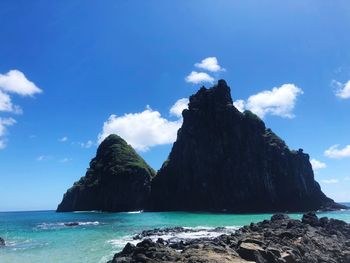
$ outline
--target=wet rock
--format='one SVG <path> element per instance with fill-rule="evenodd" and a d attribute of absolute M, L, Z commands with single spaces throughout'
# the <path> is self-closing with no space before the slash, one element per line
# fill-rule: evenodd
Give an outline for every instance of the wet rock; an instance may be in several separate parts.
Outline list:
<path fill-rule="evenodd" d="M 5 240 L 4 239 L 0 237 L 0 247 L 5 246 Z"/>
<path fill-rule="evenodd" d="M 77 222 L 66 222 L 68 223 L 64 223 L 64 225 L 70 227 L 74 226 L 78 226 L 80 224 Z"/>
<path fill-rule="evenodd" d="M 342 221 L 333 219 L 323 218 L 318 218 L 315 214 L 309 213 L 304 215 L 302 220 L 291 219 L 284 215 L 276 215 L 272 216 L 271 220 L 265 220 L 256 224 L 244 227 L 229 235 L 223 235 L 213 239 L 203 238 L 169 244 L 166 239 L 154 242 L 147 238 L 136 246 L 128 244 L 123 251 L 117 254 L 110 263 L 125 263 L 148 262 L 152 263 L 169 262 L 180 262 L 184 263 L 203 262 L 245 262 L 268 263 L 346 263 L 350 263 L 350 225 Z M 157 229 L 154 233 L 158 233 L 162 229 Z M 178 231 L 176 227 L 174 231 Z"/>
<path fill-rule="evenodd" d="M 253 261 L 260 257 L 260 253 L 264 252 L 264 249 L 259 245 L 255 243 L 243 242 L 239 245 L 239 246 L 237 250 L 238 254 L 244 259 Z"/>

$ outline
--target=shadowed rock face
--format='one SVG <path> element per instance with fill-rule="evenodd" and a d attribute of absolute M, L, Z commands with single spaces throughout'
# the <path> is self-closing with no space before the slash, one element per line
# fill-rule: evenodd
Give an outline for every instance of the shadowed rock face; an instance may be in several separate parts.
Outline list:
<path fill-rule="evenodd" d="M 99 146 L 97 152 L 96 157 L 91 160 L 90 165 L 85 175 L 67 191 L 57 209 L 58 212 L 73 211 L 87 211 L 91 210 L 114 211 L 130 211 L 143 209 L 148 198 L 150 190 L 150 182 L 155 173 L 135 151 L 123 139 L 116 135 L 110 135 Z"/>
<path fill-rule="evenodd" d="M 183 123 L 168 159 L 163 165 L 152 183 L 152 192 L 149 206 L 150 210 L 159 211 L 173 210 L 202 211 L 255 212 L 278 211 L 303 211 L 323 209 L 335 209 L 341 207 L 323 194 L 318 183 L 314 180 L 314 176 L 308 155 L 301 150 L 291 151 L 283 140 L 266 127 L 263 121 L 249 110 L 241 114 L 233 105 L 229 87 L 224 80 L 220 80 L 217 85 L 209 89 L 203 87 L 194 95 L 190 97 L 189 109 L 183 111 Z"/>

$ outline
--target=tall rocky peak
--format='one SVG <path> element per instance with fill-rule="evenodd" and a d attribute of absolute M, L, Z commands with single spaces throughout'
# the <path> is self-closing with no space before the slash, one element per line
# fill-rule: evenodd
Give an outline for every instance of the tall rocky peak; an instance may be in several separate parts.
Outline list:
<path fill-rule="evenodd" d="M 90 165 L 85 175 L 66 192 L 60 205 L 58 206 L 57 211 L 83 211 L 92 210 L 115 211 L 125 211 L 140 210 L 144 208 L 150 192 L 150 187 L 151 181 L 155 174 L 152 168 L 148 166 L 144 160 L 137 154 L 133 148 L 129 145 L 120 137 L 116 135 L 110 135 L 98 146 L 96 157 L 91 160 Z"/>
<path fill-rule="evenodd" d="M 214 87 L 207 89 L 202 87 L 195 95 L 191 96 L 188 110 L 183 110 L 183 126 L 179 129 L 177 139 L 168 158 L 152 182 L 151 198 L 149 208 L 156 211 L 173 210 L 188 210 L 246 212 L 289 211 L 298 211 L 315 210 L 325 208 L 340 208 L 334 202 L 323 194 L 318 183 L 314 180 L 314 176 L 308 155 L 301 150 L 291 151 L 284 142 L 274 133 L 270 129 L 266 129 L 264 122 L 257 116 L 250 111 L 240 112 L 233 106 L 230 89 L 224 80 L 220 80 Z"/>
<path fill-rule="evenodd" d="M 211 89 L 207 89 L 203 87 L 194 95 L 190 96 L 189 110 L 200 110 L 204 111 L 211 110 L 215 109 L 216 110 L 224 108 L 228 106 L 232 106 L 233 102 L 230 93 L 230 89 L 227 85 L 226 80 L 219 80 L 218 84 Z"/>

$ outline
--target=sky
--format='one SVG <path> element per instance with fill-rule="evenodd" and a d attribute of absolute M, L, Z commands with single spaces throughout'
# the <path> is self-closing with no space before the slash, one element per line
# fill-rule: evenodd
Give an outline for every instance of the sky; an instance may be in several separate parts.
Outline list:
<path fill-rule="evenodd" d="M 317 180 L 326 194 L 337 201 L 350 201 L 350 48 L 350 1 L 309 1 L 250 0 L 232 1 L 228 0 L 130 1 L 85 1 L 5 0 L 0 3 L 0 211 L 55 209 L 65 191 L 84 174 L 101 140 L 110 133 L 118 132 L 153 168 L 158 169 L 167 157 L 182 121 L 181 112 L 187 105 L 187 98 L 203 85 L 210 87 L 219 79 L 224 78 L 230 87 L 235 106 L 241 110 L 249 109 L 254 112 L 293 149 L 301 148 L 310 155 Z"/>

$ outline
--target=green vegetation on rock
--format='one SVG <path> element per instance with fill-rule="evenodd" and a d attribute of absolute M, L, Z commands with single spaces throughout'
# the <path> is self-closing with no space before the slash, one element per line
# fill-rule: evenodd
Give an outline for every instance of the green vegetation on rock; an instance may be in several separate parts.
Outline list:
<path fill-rule="evenodd" d="M 143 209 L 150 191 L 150 183 L 156 172 L 137 154 L 135 150 L 117 135 L 113 134 L 107 137 L 98 147 L 96 157 L 92 159 L 85 175 L 70 188 L 64 196 L 62 201 L 57 210 L 60 211 L 92 210 L 115 211 L 130 211 Z"/>

